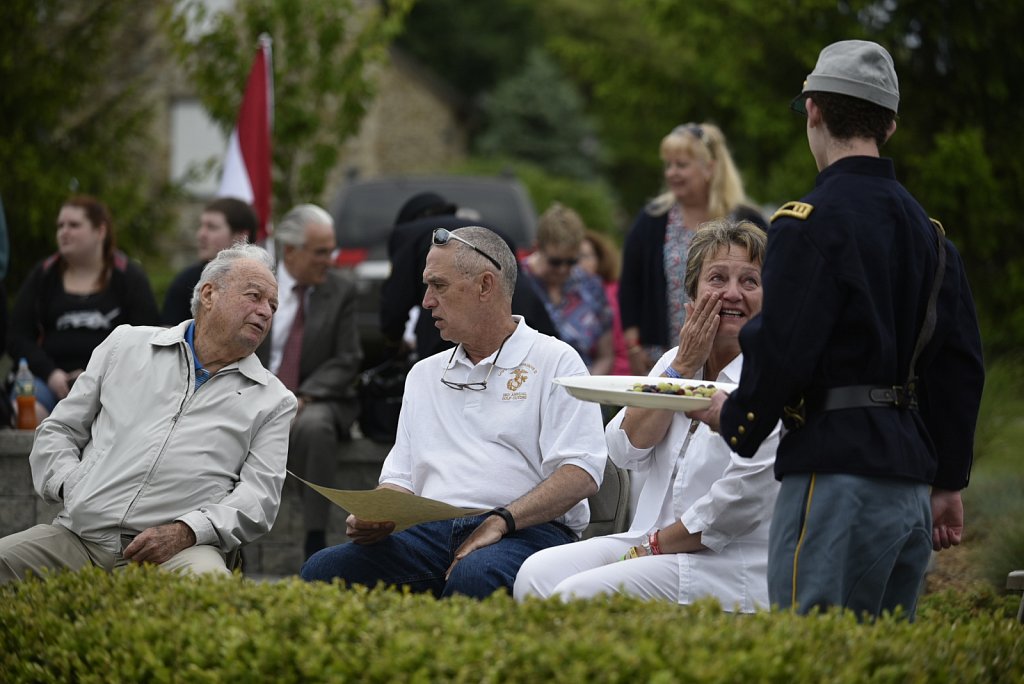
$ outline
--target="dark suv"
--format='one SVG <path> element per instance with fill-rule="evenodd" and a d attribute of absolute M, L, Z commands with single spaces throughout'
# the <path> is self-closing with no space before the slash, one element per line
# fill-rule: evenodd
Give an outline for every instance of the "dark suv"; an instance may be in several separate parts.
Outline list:
<path fill-rule="evenodd" d="M 342 187 L 330 210 L 334 220 L 339 252 L 336 263 L 340 267 L 352 269 L 356 279 L 359 293 L 359 328 L 365 357 L 364 367 L 379 364 L 385 351 L 379 327 L 379 306 L 380 286 L 389 273 L 387 242 L 399 209 L 413 195 L 428 191 L 437 193 L 460 207 L 460 215 L 466 210 L 473 210 L 480 219 L 504 232 L 516 245 L 521 252 L 532 247 L 536 233 L 536 213 L 527 191 L 519 181 L 505 177 L 441 176 L 406 176 L 354 181 Z"/>

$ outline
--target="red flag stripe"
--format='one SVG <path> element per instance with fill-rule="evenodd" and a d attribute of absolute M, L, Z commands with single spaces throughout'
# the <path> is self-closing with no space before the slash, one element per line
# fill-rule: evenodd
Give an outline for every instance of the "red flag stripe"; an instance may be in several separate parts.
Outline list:
<path fill-rule="evenodd" d="M 260 220 L 260 229 L 257 238 L 261 242 L 267 237 L 271 214 L 271 156 L 272 96 L 271 43 L 269 37 L 262 35 L 248 79 L 235 130 L 225 159 L 219 194 L 223 196 L 235 196 L 251 202 Z"/>

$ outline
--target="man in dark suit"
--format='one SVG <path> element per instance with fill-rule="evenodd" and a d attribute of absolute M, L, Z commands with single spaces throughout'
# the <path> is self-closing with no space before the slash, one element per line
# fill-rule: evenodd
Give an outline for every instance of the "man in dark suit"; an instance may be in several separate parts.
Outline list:
<path fill-rule="evenodd" d="M 339 442 L 346 440 L 358 410 L 354 382 L 362 357 L 356 322 L 356 285 L 344 274 L 329 267 L 336 244 L 332 218 L 324 209 L 307 203 L 290 210 L 275 227 L 274 237 L 279 253 L 277 276 L 279 281 L 280 305 L 275 314 L 271 334 L 257 352 L 261 360 L 298 398 L 298 412 L 290 432 L 288 463 L 293 472 L 317 484 L 332 485 L 336 469 Z M 306 533 L 305 550 L 307 556 L 325 546 L 325 534 L 330 502 L 310 490 L 303 489 L 303 508 Z"/>

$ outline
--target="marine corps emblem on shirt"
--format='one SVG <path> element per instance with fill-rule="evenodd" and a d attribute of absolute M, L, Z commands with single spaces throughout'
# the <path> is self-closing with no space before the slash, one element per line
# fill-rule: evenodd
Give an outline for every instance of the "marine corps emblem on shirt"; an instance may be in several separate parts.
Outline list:
<path fill-rule="evenodd" d="M 525 363 L 520 366 L 509 371 L 512 377 L 507 380 L 506 387 L 508 391 L 502 394 L 502 401 L 522 401 L 528 398 L 527 392 L 519 390 L 529 379 L 531 373 L 536 373 L 537 369 L 528 363 Z"/>
<path fill-rule="evenodd" d="M 526 370 L 522 368 L 517 368 L 512 370 L 513 376 L 507 383 L 507 387 L 509 391 L 514 392 L 518 390 L 528 379 L 528 374 Z"/>

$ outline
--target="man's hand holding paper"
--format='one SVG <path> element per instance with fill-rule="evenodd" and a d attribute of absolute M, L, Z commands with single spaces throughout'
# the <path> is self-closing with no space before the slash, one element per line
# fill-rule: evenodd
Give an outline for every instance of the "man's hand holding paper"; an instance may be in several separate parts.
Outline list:
<path fill-rule="evenodd" d="M 339 490 L 313 484 L 291 473 L 295 477 L 351 514 L 346 521 L 346 534 L 355 542 L 363 544 L 376 543 L 390 534 L 420 523 L 483 514 L 489 509 L 464 509 L 431 499 L 418 496 L 407 490 L 393 485 L 385 485 L 373 490 Z"/>

